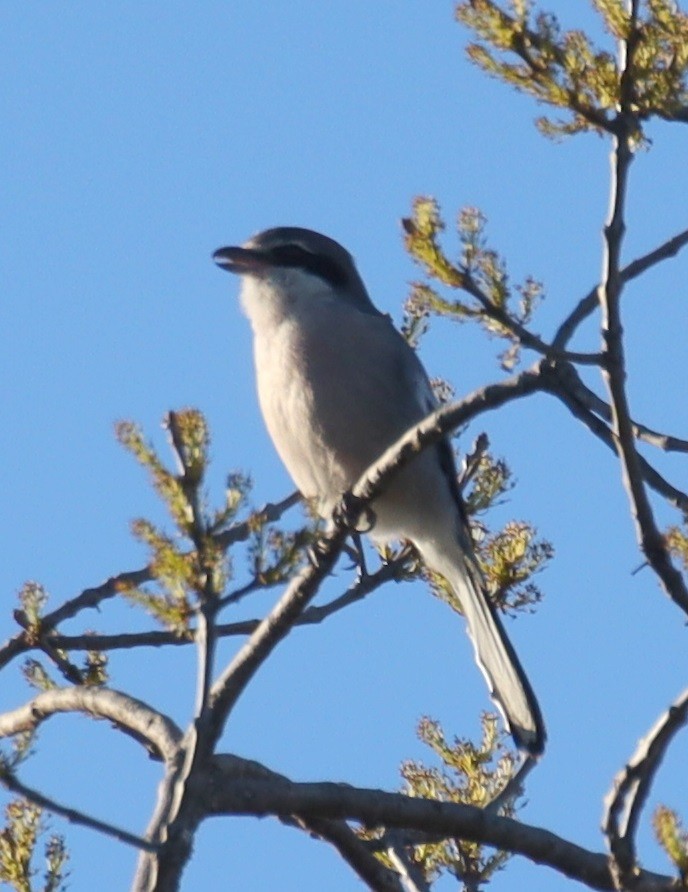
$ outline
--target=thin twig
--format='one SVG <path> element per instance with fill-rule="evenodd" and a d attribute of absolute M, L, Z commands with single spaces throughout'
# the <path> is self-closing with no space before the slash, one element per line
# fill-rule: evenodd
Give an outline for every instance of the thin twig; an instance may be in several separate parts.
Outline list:
<path fill-rule="evenodd" d="M 688 690 L 684 692 L 659 719 L 651 730 L 639 743 L 634 754 L 622 771 L 615 777 L 613 786 L 605 799 L 605 812 L 603 820 L 603 830 L 618 873 L 619 886 L 635 870 L 635 836 L 641 813 L 649 795 L 652 783 L 671 741 L 678 731 L 688 723 Z"/>
<path fill-rule="evenodd" d="M 537 759 L 527 755 L 514 775 L 510 779 L 502 790 L 485 806 L 485 810 L 490 813 L 498 813 L 501 808 L 511 805 L 518 797 L 523 795 L 525 790 L 525 780 L 538 763 Z"/>
<path fill-rule="evenodd" d="M 667 452 L 678 452 L 683 453 L 688 452 L 688 440 L 683 439 L 656 431 L 642 424 L 631 420 L 634 436 L 641 441 Z M 585 405 L 602 417 L 605 421 L 610 422 L 612 418 L 611 410 L 608 404 L 593 391 L 585 385 L 572 365 L 567 365 L 567 376 L 569 384 L 575 381 L 575 390 L 577 398 Z"/>
<path fill-rule="evenodd" d="M 97 607 L 105 600 L 115 596 L 125 590 L 137 587 L 152 579 L 151 569 L 147 567 L 140 570 L 124 572 L 110 578 L 100 585 L 83 591 L 76 597 L 65 602 L 58 608 L 41 618 L 41 633 L 47 633 L 64 620 L 72 618 L 84 609 Z M 24 630 L 4 643 L 0 648 L 0 670 L 14 658 L 31 649 L 34 643 L 30 634 Z"/>
<path fill-rule="evenodd" d="M 345 821 L 333 821 L 312 817 L 310 818 L 298 818 L 295 823 L 302 828 L 334 846 L 340 855 L 372 892 L 407 892 L 395 873 L 379 861 L 348 825 Z"/>
<path fill-rule="evenodd" d="M 521 346 L 531 349 L 549 359 L 573 362 L 585 365 L 599 365 L 601 361 L 601 354 L 596 354 L 568 351 L 547 343 L 528 329 L 502 308 L 498 306 L 487 296 L 473 279 L 468 271 L 464 270 L 462 274 L 463 279 L 462 288 L 480 303 L 484 314 L 512 333 L 518 340 Z"/>
<path fill-rule="evenodd" d="M 461 490 L 464 490 L 479 470 L 481 462 L 489 447 L 489 439 L 483 431 L 476 439 L 470 451 L 464 455 L 458 483 Z"/>
<path fill-rule="evenodd" d="M 103 601 L 154 580 L 155 575 L 150 565 L 137 570 L 123 572 L 108 579 L 100 585 L 83 590 L 80 594 L 64 603 L 41 619 L 41 634 L 48 634 L 62 622 L 75 616 L 85 609 L 98 608 Z M 214 540 L 220 548 L 227 550 L 233 544 L 247 540 L 255 528 L 256 519 L 266 523 L 275 522 L 288 510 L 301 500 L 300 493 L 293 493 L 280 502 L 267 504 L 253 513 L 250 518 L 232 525 L 229 529 L 214 535 Z M 35 643 L 31 634 L 25 630 L 0 645 L 0 670 L 17 656 L 34 649 Z"/>
<path fill-rule="evenodd" d="M 579 399 L 574 380 L 571 374 L 576 372 L 570 367 L 557 368 L 546 371 L 543 380 L 546 390 L 560 400 L 569 410 L 580 421 L 613 452 L 617 455 L 616 442 L 611 429 Z M 639 456 L 639 465 L 644 478 L 649 486 L 664 498 L 667 502 L 683 511 L 688 511 L 688 495 L 671 484 L 643 457 Z"/>
<path fill-rule="evenodd" d="M 67 650 L 112 651 L 140 647 L 187 646 L 194 642 L 195 629 L 191 627 L 183 637 L 174 632 L 158 630 L 135 633 L 64 635 L 52 634 L 50 640 L 54 647 Z M 332 615 L 363 599 L 389 581 L 397 581 L 405 575 L 405 556 L 382 563 L 379 569 L 360 578 L 343 593 L 325 604 L 308 607 L 296 621 L 294 626 L 305 626 L 319 624 Z M 219 638 L 253 634 L 260 622 L 258 618 L 242 621 L 216 625 L 216 631 Z"/>
<path fill-rule="evenodd" d="M 32 802 L 40 807 L 60 816 L 72 823 L 94 830 L 140 850 L 150 852 L 156 852 L 156 847 L 145 839 L 107 822 L 102 821 L 74 808 L 63 805 L 55 800 L 24 784 L 12 773 L 0 773 L 0 784 L 10 791 Z"/>
<path fill-rule="evenodd" d="M 388 843 L 385 853 L 402 878 L 404 892 L 430 892 L 430 886 L 425 879 L 424 873 L 421 866 L 413 861 L 403 842 L 403 835 L 394 830 L 388 833 Z"/>
<path fill-rule="evenodd" d="M 56 648 L 52 644 L 48 636 L 42 634 L 39 639 L 39 647 L 49 658 L 55 665 L 65 679 L 72 684 L 79 685 L 84 683 L 84 677 L 82 672 Z"/>
<path fill-rule="evenodd" d="M 262 591 L 280 584 L 279 580 L 266 582 L 262 581 L 255 575 L 249 582 L 219 599 L 219 605 L 220 609 L 233 605 L 238 603 L 250 594 L 258 590 Z"/>
<path fill-rule="evenodd" d="M 255 530 L 257 523 L 272 523 L 280 519 L 283 514 L 303 500 L 300 492 L 294 492 L 279 502 L 266 504 L 252 513 L 250 517 L 243 521 L 233 524 L 228 530 L 215 534 L 214 539 L 221 548 L 227 550 L 231 545 L 248 540 Z"/>
<path fill-rule="evenodd" d="M 631 22 L 628 39 L 620 41 L 620 108 L 614 140 L 609 217 L 604 229 L 605 245 L 603 279 L 600 289 L 600 299 L 605 360 L 603 374 L 609 394 L 615 447 L 621 463 L 623 480 L 628 496 L 639 545 L 667 594 L 684 612 L 688 614 L 688 590 L 681 574 L 672 563 L 664 538 L 657 527 L 644 482 L 639 454 L 636 449 L 633 427 L 625 384 L 626 374 L 625 353 L 620 305 L 623 281 L 620 275 L 622 246 L 625 230 L 625 209 L 629 172 L 633 157 L 632 141 L 637 137 L 638 121 L 632 109 L 634 92 L 633 57 L 638 39 L 636 24 L 638 0 L 631 0 Z"/>
<path fill-rule="evenodd" d="M 653 266 L 667 259 L 675 257 L 684 246 L 688 245 L 688 228 L 669 239 L 653 250 L 631 262 L 620 271 L 620 279 L 624 285 L 645 272 Z M 559 327 L 552 342 L 552 347 L 556 350 L 565 350 L 567 344 L 581 323 L 593 313 L 599 305 L 599 285 L 595 285 L 579 302 Z"/>

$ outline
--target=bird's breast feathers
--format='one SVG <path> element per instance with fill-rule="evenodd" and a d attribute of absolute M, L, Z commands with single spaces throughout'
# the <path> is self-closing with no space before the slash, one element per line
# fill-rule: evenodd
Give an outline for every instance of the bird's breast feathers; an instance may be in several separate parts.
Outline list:
<path fill-rule="evenodd" d="M 418 359 L 387 319 L 363 314 L 328 302 L 320 302 L 306 314 L 287 315 L 277 324 L 259 329 L 255 341 L 259 399 L 268 430 L 284 464 L 305 496 L 318 496 L 323 507 L 328 510 L 339 496 L 354 484 L 361 474 L 412 425 L 424 417 L 434 407 L 432 392 Z M 373 357 L 374 362 L 362 361 L 361 356 Z"/>

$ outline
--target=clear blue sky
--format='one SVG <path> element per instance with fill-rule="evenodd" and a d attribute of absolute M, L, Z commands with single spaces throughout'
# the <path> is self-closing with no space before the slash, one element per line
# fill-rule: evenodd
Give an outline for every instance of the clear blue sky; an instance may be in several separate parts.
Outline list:
<path fill-rule="evenodd" d="M 545 336 L 598 278 L 608 187 L 608 143 L 592 136 L 554 145 L 535 133 L 535 105 L 479 73 L 464 60 L 465 33 L 452 19 L 452 2 L 267 2 L 141 3 L 130 0 L 34 4 L 5 0 L 0 11 L 0 160 L 3 173 L 0 207 L 2 463 L 1 637 L 10 635 L 15 593 L 26 578 L 44 582 L 55 605 L 116 572 L 141 566 L 146 557 L 127 531 L 132 516 L 162 517 L 141 471 L 113 440 L 113 421 L 134 418 L 163 446 L 159 422 L 168 409 L 192 404 L 206 412 L 214 433 L 212 486 L 219 502 L 225 473 L 238 467 L 254 474 L 256 504 L 285 495 L 291 487 L 261 425 L 252 380 L 249 329 L 236 301 L 237 283 L 211 264 L 211 251 L 271 225 L 303 225 L 325 231 L 350 248 L 377 304 L 397 318 L 410 281 L 420 275 L 403 252 L 399 221 L 419 192 L 438 197 L 450 222 L 461 205 L 478 205 L 488 217 L 490 241 L 506 255 L 515 280 L 530 272 L 546 284 L 548 295 L 535 326 Z M 478 420 L 463 442 L 486 429 L 496 454 L 507 457 L 520 484 L 493 521 L 516 517 L 531 521 L 557 546 L 557 559 L 539 580 L 547 595 L 537 614 L 508 625 L 547 715 L 550 749 L 530 781 L 524 819 L 599 851 L 601 799 L 638 738 L 686 684 L 688 665 L 685 624 L 647 571 L 630 575 L 640 562 L 615 460 L 554 401 L 543 397 Z M 401 760 L 423 755 L 413 729 L 422 713 L 440 718 L 449 734 L 476 734 L 479 710 L 490 707 L 461 625 L 419 587 L 394 586 L 318 627 L 294 633 L 258 675 L 227 730 L 225 747 L 300 780 L 328 779 L 395 789 Z M 61 718 L 46 725 L 24 778 L 55 797 L 142 833 L 153 805 L 159 771 L 130 740 L 84 718 Z M 360 886 L 329 848 L 271 821 L 227 818 L 204 826 L 183 888 L 346 892 Z M 685 271 L 688 258 L 680 258 L 631 289 L 625 304 L 634 413 L 647 424 L 686 436 L 688 420 L 681 381 L 686 339 Z M 638 158 L 632 173 L 627 260 L 685 227 L 686 129 L 663 127 L 650 131 L 656 145 Z M 189 650 L 112 659 L 113 685 L 165 708 L 181 724 L 189 718 L 193 700 L 193 652 Z M 421 347 L 429 372 L 448 377 L 462 394 L 499 377 L 497 345 L 469 328 L 437 322 Z M 72 850 L 70 889 L 127 889 L 134 867 L 133 850 L 54 820 Z M 572 884 L 518 858 L 491 888 L 557 892 Z M 684 807 L 686 740 L 680 738 L 656 790 L 666 805 Z M 109 605 L 87 619 L 99 631 L 143 627 L 133 609 Z M 587 4 L 550 3 L 567 27 L 598 27 Z M 30 695 L 15 669 L 3 675 L 0 708 L 17 707 Z M 643 865 L 662 871 L 669 866 L 643 830 Z M 670 456 L 659 464 L 686 485 L 685 464 Z M 259 598 L 240 614 L 253 616 L 269 607 L 275 593 Z M 581 350 L 597 347 L 594 324 L 577 341 Z M 339 591 L 348 579 L 343 569 L 328 591 Z"/>

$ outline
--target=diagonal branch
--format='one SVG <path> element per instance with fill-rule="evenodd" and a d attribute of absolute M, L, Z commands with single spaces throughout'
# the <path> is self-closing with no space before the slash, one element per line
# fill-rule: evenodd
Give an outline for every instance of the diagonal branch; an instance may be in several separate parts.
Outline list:
<path fill-rule="evenodd" d="M 246 520 L 233 524 L 228 530 L 215 534 L 213 538 L 222 549 L 228 549 L 231 545 L 245 541 L 251 536 L 255 529 L 258 521 L 265 523 L 273 523 L 280 519 L 283 514 L 303 500 L 300 492 L 294 492 L 277 503 L 267 503 L 253 513 Z"/>
<path fill-rule="evenodd" d="M 338 525 L 319 542 L 316 563 L 307 564 L 292 580 L 284 593 L 270 613 L 264 618 L 212 687 L 209 700 L 210 706 L 209 722 L 212 726 L 211 738 L 215 743 L 222 733 L 227 716 L 253 676 L 281 640 L 286 636 L 309 603 L 315 596 L 323 580 L 333 570 L 348 535 L 348 529 L 343 525 Z"/>
<path fill-rule="evenodd" d="M 462 287 L 465 291 L 476 299 L 483 309 L 483 313 L 509 331 L 517 338 L 521 346 L 528 348 L 549 358 L 569 361 L 585 365 L 599 365 L 602 355 L 567 351 L 563 348 L 558 348 L 545 342 L 487 296 L 474 280 L 468 270 L 462 270 Z"/>
<path fill-rule="evenodd" d="M 633 433 L 636 438 L 641 441 L 667 452 L 688 452 L 688 440 L 683 439 L 656 431 L 642 424 L 632 420 Z M 609 405 L 593 391 L 585 385 L 573 366 L 568 366 L 567 370 L 569 382 L 575 388 L 576 396 L 581 402 L 607 422 L 611 422 L 612 414 Z"/>
<path fill-rule="evenodd" d="M 669 239 L 653 250 L 631 262 L 620 271 L 620 279 L 624 285 L 645 272 L 653 266 L 667 259 L 675 257 L 684 246 L 688 245 L 688 228 Z M 556 350 L 563 351 L 579 325 L 595 311 L 599 305 L 599 286 L 595 286 L 575 307 L 559 327 L 552 342 L 552 347 Z"/>
<path fill-rule="evenodd" d="M 593 889 L 612 890 L 614 886 L 606 854 L 589 851 L 546 830 L 490 813 L 476 806 L 436 801 L 373 789 L 363 789 L 336 783 L 277 783 L 252 771 L 242 771 L 238 764 L 244 761 L 228 755 L 215 757 L 213 769 L 204 780 L 201 793 L 207 815 L 253 815 L 258 817 L 292 815 L 300 818 L 357 821 L 369 828 L 383 826 L 419 831 L 444 838 L 461 838 L 520 854 L 536 863 L 548 866 L 566 876 L 584 883 Z M 665 892 L 672 878 L 640 870 L 633 892 Z"/>
<path fill-rule="evenodd" d="M 123 591 L 136 588 L 154 579 L 155 575 L 150 565 L 137 570 L 127 571 L 113 576 L 100 585 L 83 590 L 80 594 L 65 602 L 58 608 L 41 618 L 41 634 L 46 636 L 63 621 L 72 618 L 85 609 L 99 607 L 102 602 L 119 594 Z M 215 534 L 214 539 L 221 548 L 228 549 L 231 545 L 248 539 L 254 529 L 257 518 L 266 523 L 277 521 L 288 510 L 301 500 L 300 493 L 294 493 L 279 502 L 266 504 L 244 521 L 236 523 L 227 530 Z M 5 642 L 0 648 L 0 670 L 14 658 L 33 649 L 35 645 L 32 634 L 25 629 Z M 18 619 L 22 625 L 23 618 L 19 612 Z"/>
<path fill-rule="evenodd" d="M 537 365 L 505 380 L 478 390 L 459 402 L 441 407 L 411 429 L 384 453 L 362 476 L 353 488 L 350 497 L 345 497 L 335 516 L 341 511 L 347 514 L 347 506 L 351 501 L 356 510 L 355 516 L 347 518 L 345 523 L 335 523 L 335 528 L 324 537 L 318 549 L 317 564 L 307 566 L 294 578 L 281 598 L 270 613 L 261 623 L 216 682 L 211 695 L 213 719 L 217 741 L 229 713 L 254 674 L 296 622 L 309 602 L 314 598 L 323 579 L 333 568 L 351 527 L 355 525 L 355 520 L 384 489 L 395 474 L 424 449 L 478 414 L 543 389 L 541 366 Z"/>
<path fill-rule="evenodd" d="M 624 283 L 621 274 L 621 253 L 625 229 L 625 207 L 630 166 L 633 159 L 632 143 L 637 131 L 637 121 L 633 111 L 633 57 L 638 37 L 636 22 L 638 0 L 631 0 L 631 25 L 628 39 L 620 42 L 621 68 L 620 107 L 612 157 L 612 173 L 609 217 L 604 229 L 605 246 L 603 280 L 599 290 L 605 359 L 603 374 L 609 394 L 615 447 L 621 463 L 623 480 L 628 496 L 638 542 L 648 562 L 657 575 L 670 598 L 688 614 L 688 590 L 681 574 L 672 563 L 662 535 L 656 525 L 643 477 L 640 458 L 636 449 L 633 427 L 626 389 L 626 364 L 620 303 Z"/>
<path fill-rule="evenodd" d="M 688 723 L 688 690 L 684 692 L 659 719 L 651 730 L 639 743 L 631 759 L 614 780 L 613 786 L 605 800 L 605 812 L 603 820 L 603 828 L 612 857 L 613 867 L 617 874 L 619 889 L 635 869 L 635 835 L 642 810 L 646 802 L 656 773 L 675 734 Z"/>
<path fill-rule="evenodd" d="M 614 436 L 608 426 L 586 406 L 584 401 L 580 399 L 575 387 L 571 386 L 570 376 L 566 367 L 562 369 L 554 369 L 543 376 L 547 392 L 561 401 L 576 419 L 580 421 L 616 455 L 617 450 Z M 670 483 L 642 456 L 638 456 L 641 471 L 648 485 L 667 500 L 669 504 L 683 511 L 688 511 L 688 495 Z"/>
<path fill-rule="evenodd" d="M 172 720 L 140 700 L 118 691 L 100 687 L 72 687 L 48 690 L 39 694 L 23 706 L 0 715 L 0 737 L 12 736 L 25 731 L 32 731 L 47 719 L 57 714 L 79 712 L 97 719 L 107 719 L 138 742 L 144 744 L 151 753 L 165 761 L 171 760 L 177 751 L 182 735 L 181 731 Z"/>
<path fill-rule="evenodd" d="M 561 401 L 577 419 L 581 422 L 610 449 L 616 454 L 615 439 L 608 425 L 588 408 L 587 401 L 581 390 L 584 386 L 573 367 L 568 365 L 545 370 L 543 381 L 546 390 Z M 684 512 L 688 512 L 688 495 L 671 484 L 642 456 L 638 456 L 641 471 L 647 484 L 665 499 L 670 504 Z"/>
<path fill-rule="evenodd" d="M 74 824 L 94 830 L 140 850 L 154 852 L 157 848 L 148 841 L 128 831 L 89 815 L 75 808 L 63 805 L 55 800 L 24 784 L 11 772 L 0 772 L 0 784 L 13 793 L 52 813 L 59 815 Z"/>
<path fill-rule="evenodd" d="M 136 587 L 150 580 L 152 576 L 150 568 L 146 568 L 122 573 L 111 577 L 99 586 L 86 589 L 74 598 L 67 601 L 58 608 L 42 618 L 41 625 L 41 633 L 47 633 L 61 622 L 75 616 L 83 609 L 98 607 L 102 601 L 115 596 L 123 590 Z M 25 630 L 6 641 L 0 648 L 0 670 L 15 657 L 31 649 L 33 645 L 32 635 Z"/>

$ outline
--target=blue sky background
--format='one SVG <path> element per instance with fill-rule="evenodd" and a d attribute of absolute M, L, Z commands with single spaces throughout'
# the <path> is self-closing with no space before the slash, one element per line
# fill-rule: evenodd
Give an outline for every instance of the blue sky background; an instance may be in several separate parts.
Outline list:
<path fill-rule="evenodd" d="M 212 251 L 272 225 L 304 225 L 327 232 L 350 248 L 377 304 L 397 319 L 410 282 L 420 274 L 404 253 L 399 223 L 417 193 L 436 195 L 450 223 L 461 206 L 476 205 L 488 216 L 490 242 L 507 257 L 513 280 L 533 273 L 548 289 L 535 326 L 545 337 L 600 275 L 602 226 L 608 201 L 608 143 L 592 136 L 553 145 L 536 134 L 533 103 L 477 72 L 463 58 L 467 34 L 452 19 L 452 2 L 375 2 L 124 2 L 27 3 L 5 0 L 0 11 L 1 282 L 0 398 L 4 423 L 0 485 L 3 492 L 0 637 L 11 635 L 15 593 L 27 578 L 43 582 L 56 605 L 114 573 L 141 566 L 147 558 L 127 530 L 132 516 L 163 517 L 141 471 L 113 440 L 113 421 L 131 417 L 164 449 L 160 420 L 169 409 L 193 404 L 205 412 L 213 430 L 213 496 L 220 503 L 226 472 L 241 468 L 255 475 L 255 504 L 282 497 L 292 489 L 262 427 L 252 381 L 250 333 L 236 300 L 237 284 L 209 261 Z M 615 459 L 555 402 L 540 396 L 477 420 L 462 443 L 487 430 L 495 454 L 508 458 L 519 486 L 490 522 L 526 518 L 557 546 L 557 559 L 539 580 L 547 595 L 539 611 L 508 625 L 545 711 L 550 737 L 547 755 L 530 780 L 523 819 L 599 851 L 602 798 L 642 734 L 687 683 L 685 618 L 663 597 L 649 571 L 630 575 L 640 562 Z M 224 747 L 300 780 L 328 779 L 395 790 L 401 760 L 425 755 L 414 734 L 423 713 L 441 719 L 449 734 L 476 735 L 480 710 L 490 706 L 461 624 L 418 586 L 392 586 L 316 628 L 297 631 L 281 646 L 244 696 L 227 730 Z M 104 724 L 67 716 L 47 723 L 22 777 L 57 798 L 142 833 L 153 806 L 160 768 Z M 361 886 L 330 848 L 269 820 L 219 819 L 204 825 L 183 883 L 186 889 L 354 890 Z M 629 351 L 629 388 L 637 418 L 678 435 L 688 433 L 683 377 L 686 337 L 685 258 L 678 258 L 630 287 L 624 305 Z M 627 261 L 685 227 L 686 128 L 660 126 L 632 169 Z M 151 702 L 185 724 L 193 707 L 194 655 L 191 648 L 112 657 L 112 685 Z M 460 395 L 502 376 L 494 357 L 501 347 L 467 326 L 434 323 L 421 352 L 431 374 L 449 377 Z M 68 836 L 73 890 L 128 888 L 136 854 L 119 844 L 53 819 L 50 825 Z M 550 871 L 516 858 L 491 888 L 561 891 L 573 885 Z M 686 737 L 677 739 L 652 798 L 681 809 L 686 806 Z M 146 620 L 126 605 L 109 605 L 65 629 L 117 630 L 146 627 Z M 551 2 L 566 27 L 600 28 L 587 3 Z M 14 668 L 3 675 L 0 708 L 17 707 L 31 695 Z M 645 822 L 640 853 L 646 868 L 669 869 Z M 685 462 L 676 455 L 654 458 L 685 489 Z M 235 616 L 260 616 L 276 596 L 260 595 Z M 600 339 L 593 322 L 576 340 L 578 349 L 596 349 Z M 343 567 L 327 591 L 340 592 L 350 578 Z M 229 640 L 220 651 L 227 660 L 239 642 Z M 676 519 L 660 505 L 661 522 Z"/>

